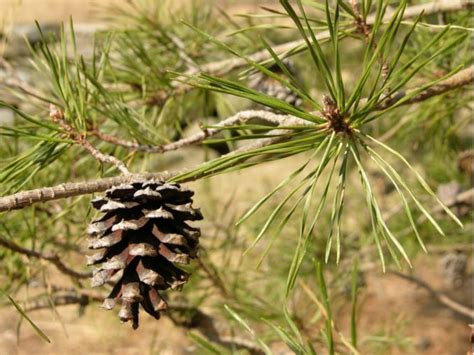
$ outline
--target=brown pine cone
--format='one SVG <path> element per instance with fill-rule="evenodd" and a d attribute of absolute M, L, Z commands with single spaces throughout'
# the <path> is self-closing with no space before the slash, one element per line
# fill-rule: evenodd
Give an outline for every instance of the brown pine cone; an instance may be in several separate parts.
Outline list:
<path fill-rule="evenodd" d="M 121 273 L 110 294 L 103 304 L 105 309 L 112 309 L 117 302 L 121 303 L 119 318 L 124 322 L 131 320 L 134 330 L 138 327 L 139 321 L 138 316 L 140 303 L 146 312 L 158 319 L 167 306 L 159 291 L 169 289 L 180 289 L 188 278 L 188 274 L 179 268 L 179 264 L 188 264 L 196 255 L 200 234 L 200 229 L 189 226 L 186 221 L 202 220 L 202 216 L 199 210 L 192 207 L 192 191 L 182 187 L 178 184 L 149 181 L 121 185 L 107 190 L 105 196 L 92 200 L 92 206 L 105 214 L 90 224 L 87 232 L 91 237 L 89 248 L 102 250 L 88 258 L 88 265 L 101 265 L 93 272 L 92 286 L 97 287 L 109 282 L 114 275 Z"/>

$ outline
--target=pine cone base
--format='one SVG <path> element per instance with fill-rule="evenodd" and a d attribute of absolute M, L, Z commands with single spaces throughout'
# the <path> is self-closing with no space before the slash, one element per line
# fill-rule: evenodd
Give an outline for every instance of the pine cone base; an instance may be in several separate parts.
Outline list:
<path fill-rule="evenodd" d="M 149 181 L 121 185 L 107 190 L 104 196 L 93 200 L 91 206 L 105 214 L 90 224 L 87 231 L 90 236 L 89 248 L 100 250 L 95 254 L 88 256 L 88 265 L 99 265 L 93 272 L 92 287 L 98 287 L 108 283 L 114 283 L 113 289 L 102 305 L 106 309 L 113 309 L 118 302 L 122 305 L 118 315 L 123 322 L 131 321 L 135 330 L 139 324 L 139 304 L 145 312 L 158 319 L 161 313 L 167 309 L 167 304 L 160 292 L 169 289 L 180 289 L 190 276 L 178 266 L 190 263 L 190 259 L 196 257 L 200 234 L 200 229 L 189 226 L 186 222 L 200 220 L 202 216 L 199 210 L 192 207 L 192 197 L 194 193 L 178 184 Z"/>

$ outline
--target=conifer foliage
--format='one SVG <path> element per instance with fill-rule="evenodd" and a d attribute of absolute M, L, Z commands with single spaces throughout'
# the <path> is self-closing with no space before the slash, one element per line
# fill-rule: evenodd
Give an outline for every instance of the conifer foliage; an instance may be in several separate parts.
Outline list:
<path fill-rule="evenodd" d="M 220 7 L 243 2 L 196 0 L 173 1 L 129 0 L 105 10 L 107 26 L 80 36 L 72 21 L 57 27 L 56 36 L 38 23 L 28 59 L 0 57 L 0 116 L 8 111 L 14 118 L 0 126 L 0 290 L 13 296 L 5 299 L 27 319 L 30 311 L 75 303 L 82 308 L 96 302 L 112 312 L 100 312 L 103 317 L 117 313 L 120 319 L 143 331 L 152 318 L 138 316 L 141 311 L 157 319 L 166 315 L 177 326 L 192 327 L 201 333 L 189 335 L 196 344 L 214 354 L 243 348 L 254 354 L 279 352 L 281 343 L 296 354 L 390 353 L 390 344 L 404 337 L 365 333 L 358 326 L 359 317 L 377 317 L 361 313 L 357 302 L 374 279 L 366 275 L 378 269 L 430 289 L 427 282 L 416 280 L 417 254 L 435 249 L 446 251 L 445 274 L 451 289 L 462 290 L 469 267 L 465 250 L 472 226 L 473 201 L 472 90 L 474 75 L 472 44 L 472 0 L 290 0 L 268 1 L 256 11 L 245 8 L 239 16 L 230 16 Z M 473 317 L 471 312 L 448 296 L 429 291 L 458 315 Z M 371 351 L 381 338 L 387 351 Z M 350 325 L 339 326 L 350 309 Z M 44 340 L 45 334 L 31 321 L 33 327 Z M 229 332 L 246 339 L 228 339 Z M 16 302 L 23 294 L 35 296 Z M 192 182 L 195 193 L 183 185 Z M 204 211 L 193 207 L 193 198 Z"/>

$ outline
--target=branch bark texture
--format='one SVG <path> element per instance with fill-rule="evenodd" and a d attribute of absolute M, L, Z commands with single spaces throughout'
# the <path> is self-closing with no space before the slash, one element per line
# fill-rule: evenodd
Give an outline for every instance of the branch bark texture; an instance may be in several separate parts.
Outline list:
<path fill-rule="evenodd" d="M 107 142 L 127 148 L 133 151 L 152 153 L 163 153 L 179 149 L 185 146 L 196 144 L 201 142 L 205 139 L 220 133 L 222 128 L 246 123 L 253 119 L 258 119 L 266 122 L 274 126 L 300 126 L 311 125 L 308 121 L 292 116 L 277 114 L 268 111 L 260 110 L 246 110 L 241 111 L 217 124 L 212 128 L 206 128 L 201 131 L 190 136 L 177 141 L 157 146 L 141 145 L 137 143 L 116 138 L 105 134 L 99 131 L 93 131 L 92 134 Z"/>

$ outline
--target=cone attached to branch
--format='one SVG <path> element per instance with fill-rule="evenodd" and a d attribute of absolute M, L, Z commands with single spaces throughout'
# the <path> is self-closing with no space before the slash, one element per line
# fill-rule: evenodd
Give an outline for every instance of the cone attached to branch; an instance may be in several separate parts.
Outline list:
<path fill-rule="evenodd" d="M 200 211 L 192 207 L 193 192 L 177 184 L 151 181 L 127 184 L 114 187 L 106 191 L 105 196 L 92 200 L 92 206 L 105 215 L 89 224 L 88 233 L 91 237 L 88 248 L 101 250 L 88 257 L 88 265 L 100 265 L 93 273 L 92 286 L 97 287 L 116 279 L 115 275 L 119 275 L 118 281 L 114 281 L 113 290 L 104 302 L 103 307 L 111 310 L 117 302 L 122 305 L 118 316 L 123 322 L 132 321 L 133 329 L 138 327 L 139 304 L 148 313 L 158 319 L 161 311 L 166 310 L 167 305 L 159 292 L 170 288 L 179 290 L 188 278 L 188 274 L 178 266 L 186 264 L 196 255 L 201 230 L 189 226 L 186 222 L 203 219 Z"/>

